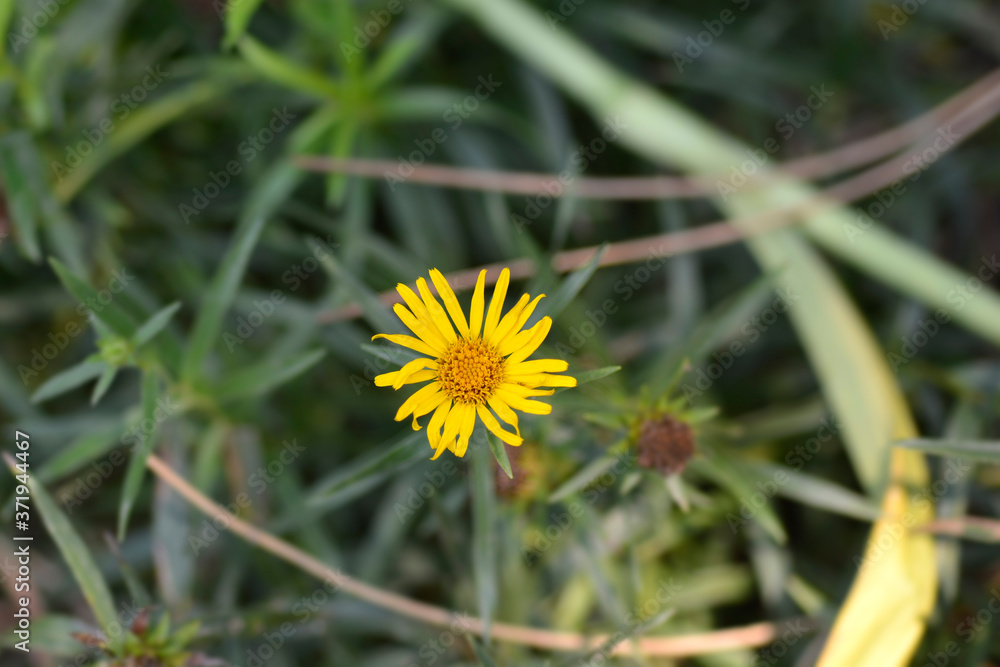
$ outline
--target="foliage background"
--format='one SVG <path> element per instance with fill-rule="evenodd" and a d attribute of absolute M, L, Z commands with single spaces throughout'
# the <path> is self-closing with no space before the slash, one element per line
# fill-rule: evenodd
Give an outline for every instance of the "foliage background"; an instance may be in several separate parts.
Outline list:
<path fill-rule="evenodd" d="M 822 305 L 824 296 L 760 266 L 742 243 L 674 256 L 648 274 L 640 272 L 652 245 L 628 262 L 565 279 L 546 270 L 519 285 L 562 301 L 547 348 L 578 373 L 620 364 L 622 371 L 557 396 L 552 418 L 526 421 L 525 475 L 516 497 L 495 496 L 482 462 L 431 463 L 404 425 L 391 421 L 400 397 L 369 384 L 379 358 L 363 345 L 392 318 L 370 297 L 437 267 L 446 272 L 584 247 L 692 228 L 722 217 L 714 199 L 627 202 L 567 197 L 533 212 L 525 197 L 307 172 L 291 160 L 297 154 L 406 160 L 416 150 L 430 163 L 550 173 L 583 166 L 587 177 L 659 174 L 663 165 L 616 141 L 595 159 L 573 163 L 574 150 L 600 135 L 605 122 L 577 92 L 599 84 L 604 73 L 557 50 L 569 34 L 620 71 L 662 92 L 706 122 L 704 131 L 676 120 L 678 151 L 714 144 L 717 129 L 755 148 L 776 137 L 779 160 L 821 152 L 902 123 L 987 75 L 999 53 L 1000 17 L 989 2 L 920 3 L 816 2 L 533 3 L 551 39 L 513 48 L 495 35 L 510 25 L 479 20 L 471 2 L 402 1 L 397 15 L 384 2 L 238 2 L 225 14 L 210 2 L 57 1 L 50 3 L 0 1 L 5 47 L 0 63 L 0 153 L 3 188 L 0 251 L 0 405 L 6 425 L 31 434 L 31 471 L 68 515 L 119 604 L 144 598 L 178 624 L 199 620 L 195 650 L 242 666 L 284 622 L 293 626 L 268 665 L 555 664 L 564 657 L 495 641 L 478 657 L 463 639 L 441 653 L 432 643 L 441 631 L 341 595 L 302 607 L 323 585 L 222 530 L 217 539 L 205 518 L 141 468 L 147 446 L 204 492 L 226 504 L 245 492 L 253 501 L 238 514 L 363 581 L 441 606 L 512 623 L 592 634 L 630 627 L 664 580 L 678 583 L 673 616 L 648 632 L 680 635 L 803 617 L 816 629 L 782 649 L 781 643 L 687 658 L 645 658 L 645 664 L 813 664 L 852 584 L 882 494 L 867 484 L 838 434 L 746 522 L 732 520 L 830 415 L 831 376 L 816 368 L 840 336 L 819 347 L 782 314 L 764 330 L 757 322 L 784 288 Z M 928 252 L 864 265 L 826 247 L 823 256 L 864 316 L 925 437 L 995 438 L 1000 327 L 970 327 L 961 316 L 998 319 L 994 282 L 960 300 L 955 280 L 923 286 L 934 256 L 971 275 L 998 248 L 996 131 L 989 126 L 912 181 L 876 224 Z M 635 469 L 552 502 L 552 492 L 629 435 L 627 426 L 657 397 L 686 357 L 691 369 L 679 388 L 681 398 L 735 341 L 748 347 L 688 408 L 719 407 L 719 417 L 698 426 L 702 452 L 682 478 L 692 510 L 683 513 L 657 475 Z M 971 541 L 937 540 L 935 605 L 911 664 L 924 665 L 953 642 L 961 649 L 948 664 L 986 666 L 1000 651 L 982 613 L 996 584 L 995 529 Z M 95 614 L 36 515 L 33 665 L 64 664 L 82 653 L 67 633 L 95 627 Z M 933 498 L 942 517 L 997 516 L 996 470 L 980 465 Z M 127 282 L 91 327 L 77 310 L 92 289 L 109 289 Z M 823 85 L 834 94 L 789 135 L 781 121 Z M 736 17 L 688 63 L 676 58 L 726 10 Z M 906 354 L 944 299 L 955 319 Z M 137 326 L 173 304 L 168 324 L 137 345 Z M 728 176 L 733 160 L 693 151 L 692 156 Z M 364 317 L 333 321 L 330 312 L 360 302 Z M 11 576 L 5 574 L 2 624 L 13 614 Z M 537 65 L 550 45 L 565 78 Z M 930 457 L 932 479 L 946 479 L 947 460 Z M 260 131 L 286 115 L 291 118 L 265 142 Z M 889 436 L 869 454 L 886 466 Z M 135 436 L 152 415 L 157 427 L 146 440 Z M 122 537 L 119 561 L 102 534 Z M 213 191 L 231 160 L 239 172 Z M 35 360 L 48 343 L 61 348 L 51 359 Z M 474 98 L 483 80 L 498 82 L 493 92 Z M 13 497 L 13 481 L 1 480 L 2 499 Z M 288 442 L 305 448 L 285 464 Z M 279 460 L 279 474 L 256 473 Z"/>

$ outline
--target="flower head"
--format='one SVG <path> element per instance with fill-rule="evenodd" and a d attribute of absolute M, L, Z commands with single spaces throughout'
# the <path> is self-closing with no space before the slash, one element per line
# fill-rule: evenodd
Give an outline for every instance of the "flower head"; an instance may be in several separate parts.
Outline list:
<path fill-rule="evenodd" d="M 522 330 L 543 294 L 532 300 L 525 294 L 501 319 L 501 313 L 510 279 L 510 270 L 505 268 L 501 273 L 488 309 L 484 309 L 485 270 L 480 272 L 473 295 L 470 315 L 467 319 L 452 289 L 440 271 L 433 269 L 429 274 L 444 304 L 439 303 L 422 277 L 417 282 L 419 295 L 403 283 L 396 286 L 405 304 L 395 304 L 394 310 L 401 320 L 416 336 L 379 334 L 372 338 L 384 338 L 426 355 L 406 364 L 399 371 L 378 375 L 375 384 L 399 389 L 404 385 L 429 381 L 403 403 L 394 418 L 399 421 L 411 416 L 414 430 L 420 430 L 419 417 L 433 413 L 427 426 L 428 438 L 436 459 L 447 448 L 460 457 L 464 456 L 478 416 L 485 426 L 507 444 L 518 446 L 522 443 L 515 410 L 535 414 L 549 414 L 552 406 L 529 399 L 552 394 L 554 390 L 540 387 L 571 387 L 577 385 L 574 377 L 551 374 L 567 370 L 568 364 L 564 360 L 543 359 L 527 361 L 545 339 L 552 325 L 552 318 L 544 317 L 530 329 Z M 513 428 L 513 433 L 503 429 L 498 418 Z"/>

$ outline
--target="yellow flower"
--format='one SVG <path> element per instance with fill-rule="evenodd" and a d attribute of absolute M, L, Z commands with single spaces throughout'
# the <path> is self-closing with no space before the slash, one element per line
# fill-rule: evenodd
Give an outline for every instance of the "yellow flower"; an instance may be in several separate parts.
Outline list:
<path fill-rule="evenodd" d="M 485 269 L 479 273 L 468 322 L 453 291 L 439 270 L 431 270 L 430 276 L 444 304 L 444 309 L 431 292 L 423 278 L 417 280 L 419 296 L 403 283 L 396 286 L 406 305 L 396 303 L 394 310 L 404 324 L 417 336 L 378 334 L 373 339 L 384 338 L 429 356 L 406 363 L 399 371 L 378 375 L 375 384 L 398 389 L 407 384 L 430 381 L 405 401 L 394 418 L 399 422 L 412 414 L 412 429 L 419 430 L 418 418 L 433 412 L 428 425 L 428 438 L 436 459 L 447 448 L 460 457 L 464 456 L 478 416 L 487 428 L 507 444 L 519 446 L 522 442 L 514 409 L 533 414 L 549 414 L 552 407 L 529 398 L 550 395 L 555 391 L 538 387 L 571 387 L 576 385 L 576 378 L 549 374 L 567 370 L 566 361 L 550 359 L 525 361 L 543 342 L 551 328 L 552 318 L 544 317 L 530 329 L 521 331 L 543 294 L 532 300 L 526 293 L 502 319 L 501 312 L 510 279 L 510 270 L 505 268 L 502 272 L 484 319 Z M 515 429 L 512 434 L 501 426 L 494 414 Z"/>

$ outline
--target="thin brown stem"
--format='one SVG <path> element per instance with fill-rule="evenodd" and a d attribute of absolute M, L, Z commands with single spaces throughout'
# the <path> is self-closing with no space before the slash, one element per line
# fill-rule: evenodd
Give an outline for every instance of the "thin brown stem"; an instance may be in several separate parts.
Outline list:
<path fill-rule="evenodd" d="M 481 619 L 462 615 L 450 610 L 421 602 L 366 584 L 327 566 L 317 559 L 282 540 L 232 515 L 197 490 L 155 455 L 148 458 L 147 465 L 152 472 L 191 504 L 250 543 L 301 569 L 335 588 L 374 605 L 437 627 L 447 627 L 460 620 L 461 626 L 473 634 L 482 635 L 484 626 Z M 615 647 L 612 654 L 632 653 L 634 645 L 644 655 L 679 657 L 761 646 L 774 640 L 779 630 L 778 624 L 763 622 L 746 626 L 717 631 L 670 637 L 644 637 Z M 546 650 L 570 652 L 599 648 L 609 637 L 605 635 L 587 636 L 578 633 L 553 631 L 495 622 L 491 624 L 491 634 L 496 639 Z"/>
<path fill-rule="evenodd" d="M 512 172 L 441 165 L 411 165 L 412 172 L 404 177 L 398 173 L 399 163 L 391 160 L 297 156 L 293 161 L 304 169 L 323 172 L 339 172 L 371 178 L 381 178 L 391 175 L 409 182 L 463 189 L 491 191 L 513 194 L 562 196 L 569 195 L 584 199 L 619 200 L 697 198 L 716 194 L 719 180 L 727 176 L 676 177 L 666 176 L 636 177 L 579 177 L 565 187 L 558 174 Z M 791 176 L 802 178 L 822 178 L 873 162 L 903 149 L 978 102 L 1000 90 L 1000 70 L 996 70 L 929 111 L 899 126 L 830 151 L 787 161 L 772 171 L 763 172 L 744 186 L 750 188 L 767 186 L 772 177 Z"/>
<path fill-rule="evenodd" d="M 928 126 L 922 119 L 919 126 L 922 140 L 911 145 L 912 150 L 878 164 L 852 177 L 824 189 L 814 196 L 788 207 L 756 214 L 733 220 L 719 220 L 692 229 L 640 238 L 610 245 L 598 266 L 605 267 L 631 263 L 649 257 L 662 257 L 728 245 L 752 236 L 794 224 L 811 214 L 860 199 L 910 175 L 909 169 L 919 166 L 920 152 L 943 138 L 946 145 L 942 148 L 935 147 L 936 157 L 953 149 L 1000 113 L 1000 69 L 947 103 L 947 125 Z M 448 274 L 447 279 L 457 291 L 473 288 L 480 270 L 487 269 L 486 285 L 494 285 L 502 268 L 509 267 L 512 279 L 522 279 L 534 275 L 537 270 L 534 260 L 519 259 L 509 263 L 495 263 Z M 552 269 L 559 273 L 569 272 L 586 265 L 600 249 L 598 245 L 555 253 L 552 259 Z M 363 312 L 356 303 L 320 313 L 317 319 L 322 323 L 330 323 L 359 317 Z M 400 299 L 395 291 L 386 291 L 379 298 L 389 306 Z M 782 174 L 774 171 L 772 178 L 781 178 Z M 958 138 L 949 138 L 952 131 Z"/>

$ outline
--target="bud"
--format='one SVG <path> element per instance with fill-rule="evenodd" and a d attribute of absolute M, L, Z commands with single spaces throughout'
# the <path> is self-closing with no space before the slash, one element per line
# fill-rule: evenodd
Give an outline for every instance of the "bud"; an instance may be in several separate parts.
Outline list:
<path fill-rule="evenodd" d="M 687 463 L 693 455 L 695 450 L 694 434 L 690 426 L 686 423 L 667 415 L 663 415 L 656 418 L 645 421 L 640 428 L 637 444 L 638 448 L 638 464 L 643 467 L 655 469 L 666 476 L 682 472 Z"/>

